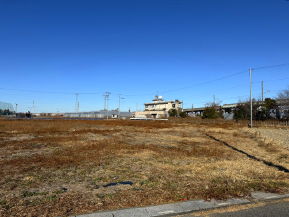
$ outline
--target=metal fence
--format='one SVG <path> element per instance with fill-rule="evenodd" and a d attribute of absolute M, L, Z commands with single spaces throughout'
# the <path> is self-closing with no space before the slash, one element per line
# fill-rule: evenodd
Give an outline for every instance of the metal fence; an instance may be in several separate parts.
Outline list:
<path fill-rule="evenodd" d="M 273 120 L 268 120 L 264 121 L 255 121 L 253 122 L 253 126 L 260 127 L 289 127 L 289 121 L 285 120 L 287 121 L 283 120 L 285 121 Z"/>

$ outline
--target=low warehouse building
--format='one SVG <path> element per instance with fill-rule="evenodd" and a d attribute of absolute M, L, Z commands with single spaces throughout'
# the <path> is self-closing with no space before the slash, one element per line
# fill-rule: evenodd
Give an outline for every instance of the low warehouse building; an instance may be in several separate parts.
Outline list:
<path fill-rule="evenodd" d="M 113 110 L 109 111 L 101 110 L 102 111 L 86 112 L 64 113 L 64 117 L 67 118 L 87 118 L 100 119 L 104 119 L 108 117 L 110 119 L 115 119 L 119 118 L 124 119 L 129 118 L 133 115 L 132 114 L 131 112 L 118 112 L 117 110 Z"/>

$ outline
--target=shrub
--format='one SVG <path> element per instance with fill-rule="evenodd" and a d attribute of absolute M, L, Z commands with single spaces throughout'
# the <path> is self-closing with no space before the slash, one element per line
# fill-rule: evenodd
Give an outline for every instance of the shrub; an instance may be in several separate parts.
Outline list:
<path fill-rule="evenodd" d="M 217 110 L 216 108 L 212 106 L 213 107 L 209 107 L 205 108 L 203 115 L 203 118 L 206 119 L 215 119 L 221 117 L 221 115 Z"/>
<path fill-rule="evenodd" d="M 187 117 L 187 113 L 182 111 L 182 112 L 179 113 L 179 115 L 182 119 L 183 118 Z"/>
<path fill-rule="evenodd" d="M 178 115 L 178 111 L 175 109 L 170 109 L 168 112 L 170 117 L 177 117 Z"/>
<path fill-rule="evenodd" d="M 249 119 L 250 115 L 250 107 L 249 109 L 248 104 L 238 104 L 235 109 L 234 112 L 234 119 L 237 120 L 242 120 Z"/>

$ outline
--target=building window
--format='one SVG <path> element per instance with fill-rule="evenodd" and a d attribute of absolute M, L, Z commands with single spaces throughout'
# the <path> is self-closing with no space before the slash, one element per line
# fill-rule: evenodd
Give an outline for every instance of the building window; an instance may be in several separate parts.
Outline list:
<path fill-rule="evenodd" d="M 172 106 L 174 109 L 176 105 L 174 104 L 172 104 Z"/>

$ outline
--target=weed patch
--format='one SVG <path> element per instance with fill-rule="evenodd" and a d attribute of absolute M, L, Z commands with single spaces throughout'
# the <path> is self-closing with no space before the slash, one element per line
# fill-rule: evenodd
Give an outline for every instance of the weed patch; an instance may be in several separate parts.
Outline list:
<path fill-rule="evenodd" d="M 259 143 L 255 135 L 247 136 L 231 122 L 217 121 L 212 122 L 187 118 L 165 121 L 155 121 L 103 120 L 99 121 L 77 120 L 0 120 L 0 196 L 5 195 L 0 202 L 0 216 L 69 216 L 110 209 L 117 209 L 135 206 L 142 206 L 181 201 L 191 199 L 219 199 L 249 196 L 252 191 L 288 192 L 289 175 L 274 168 L 266 166 L 262 162 L 249 159 L 245 156 L 207 137 L 203 132 L 209 132 L 231 142 L 238 141 L 238 148 L 258 154 L 261 160 L 265 156 L 282 165 L 288 161 L 288 152 L 279 149 L 274 143 Z"/>

